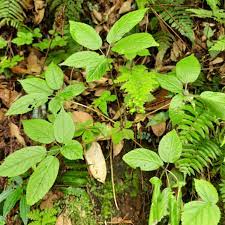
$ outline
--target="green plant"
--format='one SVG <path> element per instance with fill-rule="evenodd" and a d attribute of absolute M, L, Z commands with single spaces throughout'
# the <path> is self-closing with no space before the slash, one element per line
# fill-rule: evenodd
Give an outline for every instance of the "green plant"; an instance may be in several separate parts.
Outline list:
<path fill-rule="evenodd" d="M 57 177 L 60 165 L 59 160 L 57 156 L 60 154 L 69 160 L 83 159 L 83 146 L 73 137 L 78 137 L 82 135 L 83 145 L 88 144 L 103 136 L 110 137 L 115 144 L 119 143 L 124 139 L 133 139 L 134 135 L 130 128 L 133 124 L 126 120 L 123 124 L 116 122 L 112 128 L 108 128 L 105 124 L 101 123 L 86 122 L 76 129 L 70 113 L 65 111 L 64 107 L 64 103 L 71 100 L 82 93 L 85 89 L 84 83 L 75 82 L 67 86 L 64 85 L 64 74 L 59 66 L 52 62 L 40 77 L 29 77 L 19 81 L 26 94 L 13 102 L 6 115 L 10 116 L 29 112 L 47 103 L 49 114 L 47 120 L 41 119 L 32 119 L 23 121 L 23 126 L 25 134 L 34 142 L 34 146 L 26 147 L 16 151 L 7 157 L 0 167 L 0 176 L 14 177 L 28 172 L 29 176 L 26 189 L 26 200 L 28 205 L 32 205 L 41 200 L 53 185 Z M 146 33 L 142 33 L 132 34 L 124 38 L 121 38 L 134 27 L 144 16 L 146 9 L 132 12 L 124 16 L 116 22 L 107 35 L 107 39 L 109 46 L 108 53 L 110 50 L 125 56 L 130 62 L 137 55 L 149 55 L 147 48 L 158 45 L 150 34 Z M 77 52 L 72 55 L 61 64 L 78 68 L 87 68 L 87 74 L 86 78 L 87 82 L 98 80 L 104 76 L 107 71 L 112 69 L 112 59 L 107 55 L 100 55 L 96 52 L 88 50 L 87 51 Z M 88 25 L 83 23 L 70 21 L 70 31 L 73 39 L 81 45 L 92 50 L 98 50 L 102 45 L 102 40 L 93 28 Z M 107 115 L 107 102 L 114 101 L 116 97 L 107 92 L 100 97 L 101 101 L 95 100 L 93 104 L 98 107 Z M 34 37 L 40 37 L 40 32 L 30 32 L 26 39 L 20 38 L 25 34 L 19 33 L 18 31 L 18 37 L 13 42 L 18 45 L 31 44 Z M 131 77 L 124 80 L 126 89 L 131 98 L 136 99 L 135 93 L 132 92 L 132 85 L 135 86 Z M 155 77 L 154 83 L 147 87 L 145 94 L 158 84 Z M 154 77 L 151 73 L 146 72 L 144 78 L 152 82 L 151 74 Z M 139 91 L 140 101 L 148 101 Z M 139 67 L 129 67 L 131 74 Z M 146 71 L 146 68 L 140 66 L 141 72 Z M 130 47 L 131 42 L 135 48 Z M 138 107 L 143 107 L 141 103 Z"/>
<path fill-rule="evenodd" d="M 32 210 L 28 215 L 28 217 L 32 222 L 29 223 L 29 225 L 54 225 L 56 221 L 57 217 L 57 210 L 54 208 L 46 208 L 48 209 L 40 210 Z"/>
<path fill-rule="evenodd" d="M 219 121 L 225 119 L 224 108 L 225 93 L 207 91 L 203 92 L 199 95 L 194 95 L 189 92 L 188 87 L 189 83 L 195 82 L 199 76 L 201 68 L 200 64 L 194 55 L 191 55 L 178 62 L 174 72 L 164 75 L 158 75 L 157 79 L 161 87 L 168 90 L 173 93 L 177 93 L 172 99 L 169 110 L 169 116 L 174 129 L 163 136 L 159 143 L 158 150 L 158 154 L 154 151 L 142 148 L 133 150 L 124 155 L 123 159 L 127 164 L 133 168 L 139 168 L 144 171 L 153 171 L 163 168 L 160 178 L 154 177 L 150 180 L 154 188 L 149 219 L 149 225 L 154 224 L 158 224 L 163 218 L 173 225 L 178 225 L 182 221 L 182 225 L 195 224 L 218 224 L 220 219 L 220 210 L 216 204 L 219 200 L 218 194 L 215 187 L 209 182 L 198 178 L 198 174 L 203 173 L 205 168 L 212 166 L 222 168 L 223 164 L 223 149 L 221 146 L 222 141 L 215 132 L 216 127 L 220 125 Z M 184 204 L 182 198 L 183 196 L 182 191 L 186 185 L 186 181 L 189 176 L 194 179 L 196 191 L 201 200 L 193 201 Z M 220 173 L 221 179 L 221 194 L 220 199 L 224 201 L 224 187 L 223 182 L 224 176 Z M 165 190 L 161 191 L 163 176 L 165 176 L 167 181 Z M 181 172 L 182 176 L 176 172 L 177 168 Z M 176 169 L 168 166 L 172 163 Z M 219 133 L 223 136 L 223 130 Z M 172 170 L 167 168 L 173 168 Z"/>
<path fill-rule="evenodd" d="M 194 16 L 202 18 L 211 18 L 221 23 L 224 23 L 225 13 L 224 9 L 220 9 L 219 7 L 221 4 L 220 0 L 206 0 L 207 3 L 211 9 L 212 10 L 200 9 L 186 9 L 187 12 L 189 12 L 193 13 L 193 17 Z"/>
<path fill-rule="evenodd" d="M 3 205 L 1 220 L 2 224 L 5 224 L 6 217 L 15 206 L 19 201 L 19 214 L 22 220 L 25 225 L 28 223 L 28 214 L 30 210 L 30 208 L 27 204 L 26 202 L 26 198 L 24 194 L 24 186 L 23 181 L 21 177 L 15 177 L 11 179 L 10 178 L 7 188 L 1 192 L 0 197 L 0 202 L 4 202 Z"/>
<path fill-rule="evenodd" d="M 85 68 L 87 73 L 86 76 L 86 81 L 91 82 L 102 78 L 108 70 L 111 70 L 113 60 L 109 58 L 109 53 L 111 49 L 114 52 L 125 56 L 131 62 L 137 55 L 142 56 L 150 55 L 147 48 L 157 46 L 158 45 L 150 34 L 146 33 L 138 33 L 132 34 L 123 38 L 122 37 L 134 27 L 143 17 L 147 9 L 142 9 L 130 13 L 120 18 L 114 25 L 109 32 L 106 39 L 110 45 L 106 55 L 100 55 L 93 51 L 84 51 L 75 53 L 65 60 L 61 65 L 77 68 Z M 148 72 L 144 66 L 128 66 L 121 69 L 121 77 L 114 81 L 118 83 L 124 82 L 121 88 L 124 89 L 127 94 L 126 99 L 127 106 L 134 112 L 138 111 L 143 112 L 143 104 L 148 101 L 152 101 L 151 94 L 149 98 L 148 92 L 154 90 L 157 86 L 157 82 L 153 80 L 155 76 L 154 72 Z M 92 27 L 82 23 L 70 21 L 70 28 L 71 34 L 75 41 L 87 48 L 93 50 L 98 50 L 102 45 L 102 40 L 101 38 Z M 146 86 L 143 94 L 138 90 L 148 78 L 148 86 Z M 143 79 L 140 79 L 139 74 L 145 72 Z"/>

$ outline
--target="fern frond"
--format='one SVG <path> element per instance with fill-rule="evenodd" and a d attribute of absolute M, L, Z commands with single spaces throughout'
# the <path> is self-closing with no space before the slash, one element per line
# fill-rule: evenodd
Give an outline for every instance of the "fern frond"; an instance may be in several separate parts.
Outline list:
<path fill-rule="evenodd" d="M 225 206 L 225 179 L 222 179 L 220 185 L 219 183 L 220 197 Z"/>
<path fill-rule="evenodd" d="M 190 14 L 182 7 L 172 7 L 163 11 L 160 15 L 161 19 L 162 19 L 166 22 L 173 28 L 174 28 L 178 31 L 183 35 L 193 42 L 195 38 L 193 30 L 193 22 L 191 18 L 190 19 Z"/>
<path fill-rule="evenodd" d="M 183 143 L 193 143 L 209 137 L 210 128 L 211 129 L 215 128 L 214 127 L 214 123 L 217 123 L 217 119 L 215 115 L 214 115 L 208 110 L 204 106 L 201 102 L 195 101 L 195 105 L 188 104 L 183 106 L 182 111 L 183 109 L 183 118 L 177 129 L 180 137 Z"/>
<path fill-rule="evenodd" d="M 121 75 L 115 80 L 115 83 L 123 83 L 121 87 L 125 92 L 127 94 L 125 98 L 125 102 L 130 109 L 131 113 L 138 112 L 144 113 L 144 104 L 149 101 L 151 101 L 155 98 L 149 93 L 154 90 L 158 87 L 158 83 L 156 79 L 156 73 L 152 72 L 148 72 L 147 67 L 146 67 L 142 65 L 138 65 L 130 69 L 123 66 L 120 70 Z"/>
<path fill-rule="evenodd" d="M 210 51 L 214 51 L 221 52 L 225 50 L 225 37 L 222 38 L 216 41 L 213 45 L 209 50 Z"/>
<path fill-rule="evenodd" d="M 24 11 L 26 8 L 26 4 L 25 0 L 0 0 L 0 27 L 7 25 L 15 27 L 17 27 L 23 22 L 26 17 L 26 15 Z"/>
<path fill-rule="evenodd" d="M 218 159 L 221 154 L 221 151 L 219 146 L 214 142 L 210 140 L 206 139 L 202 140 L 197 143 L 191 144 L 184 144 L 182 154 L 180 159 L 176 162 L 176 166 L 179 170 L 185 174 L 190 175 L 192 174 L 195 175 L 195 172 L 200 173 L 207 167 L 212 164 L 214 160 Z"/>
<path fill-rule="evenodd" d="M 156 58 L 156 67 L 160 66 L 162 63 L 164 57 L 167 51 L 171 46 L 173 41 L 172 36 L 169 32 L 165 32 L 161 31 L 157 32 L 154 36 L 155 39 L 158 44 L 159 44 L 158 51 Z"/>
<path fill-rule="evenodd" d="M 210 10 L 200 9 L 196 9 L 192 8 L 194 9 L 186 9 L 186 11 L 192 13 L 191 16 L 195 16 L 201 18 L 212 18 L 213 16 L 213 12 Z"/>
<path fill-rule="evenodd" d="M 217 10 L 220 8 L 217 6 L 220 6 L 220 2 L 221 4 L 220 0 L 206 0 L 207 3 L 213 11 Z"/>

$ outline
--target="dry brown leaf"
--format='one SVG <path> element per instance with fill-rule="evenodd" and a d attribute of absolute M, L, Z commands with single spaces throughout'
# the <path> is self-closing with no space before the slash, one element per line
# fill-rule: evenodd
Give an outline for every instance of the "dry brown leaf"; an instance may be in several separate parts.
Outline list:
<path fill-rule="evenodd" d="M 122 141 L 118 144 L 113 144 L 113 157 L 115 157 L 120 154 L 120 153 L 122 150 L 124 146 L 124 141 Z"/>
<path fill-rule="evenodd" d="M 183 41 L 179 39 L 180 40 L 178 40 L 174 42 L 173 41 L 173 45 L 171 51 L 171 55 L 170 57 L 172 61 L 177 61 L 177 59 L 183 55 L 185 51 L 187 46 L 186 45 Z"/>
<path fill-rule="evenodd" d="M 60 217 L 58 217 L 55 225 L 72 225 L 71 219 L 65 214 L 67 213 L 63 213 L 58 216 Z"/>
<path fill-rule="evenodd" d="M 85 122 L 89 120 L 93 121 L 93 117 L 88 113 L 83 111 L 76 111 L 72 112 L 72 117 L 74 122 L 76 123 L 80 123 Z"/>
<path fill-rule="evenodd" d="M 156 125 L 151 126 L 153 133 L 158 137 L 162 136 L 164 133 L 166 129 L 166 122 L 161 122 L 163 123 L 160 123 Z"/>
<path fill-rule="evenodd" d="M 42 201 L 40 205 L 40 208 L 41 210 L 49 208 L 53 208 L 54 204 L 55 201 L 62 197 L 63 194 L 60 192 L 54 192 L 54 193 L 51 191 L 47 193 L 47 194 Z"/>
<path fill-rule="evenodd" d="M 132 9 L 131 5 L 133 1 L 134 0 L 129 0 L 125 2 L 124 2 L 121 7 L 119 11 L 119 14 L 123 14 L 130 11 Z"/>
<path fill-rule="evenodd" d="M 100 22 L 103 20 L 102 15 L 102 14 L 95 9 L 94 8 L 92 12 L 94 17 Z"/>
<path fill-rule="evenodd" d="M 106 178 L 107 172 L 106 164 L 105 160 L 101 147 L 98 142 L 94 142 L 90 145 L 92 146 L 85 152 L 84 156 L 88 165 L 89 165 L 89 170 L 92 176 L 100 182 L 104 183 Z"/>
<path fill-rule="evenodd" d="M 209 65 L 213 65 L 218 64 L 224 62 L 224 59 L 221 57 L 217 57 L 217 58 L 210 62 Z"/>
<path fill-rule="evenodd" d="M 35 14 L 34 22 L 37 24 L 38 24 L 43 20 L 45 11 L 46 1 L 44 0 L 34 0 Z"/>
<path fill-rule="evenodd" d="M 11 122 L 10 122 L 9 126 L 10 128 L 10 132 L 11 136 L 16 138 L 19 143 L 24 146 L 26 145 L 24 138 L 21 136 L 20 131 L 20 130 L 17 125 Z"/>
<path fill-rule="evenodd" d="M 5 116 L 5 114 L 6 110 L 2 109 L 0 109 L 0 122 L 4 120 Z"/>
<path fill-rule="evenodd" d="M 27 58 L 27 73 L 30 74 L 30 73 L 33 74 L 40 74 L 42 70 L 42 67 L 39 59 L 37 55 L 34 51 L 31 51 L 28 57 Z"/>
<path fill-rule="evenodd" d="M 1 89 L 0 87 L 0 98 L 5 106 L 9 107 L 11 104 L 11 103 L 15 101 L 15 100 L 19 95 L 19 93 L 15 91 L 12 91 L 8 89 Z"/>

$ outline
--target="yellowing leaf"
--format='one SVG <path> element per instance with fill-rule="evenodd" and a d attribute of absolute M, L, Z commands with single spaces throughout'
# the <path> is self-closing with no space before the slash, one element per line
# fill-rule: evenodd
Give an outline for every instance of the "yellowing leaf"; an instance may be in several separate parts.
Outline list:
<path fill-rule="evenodd" d="M 101 146 L 97 142 L 93 142 L 91 145 L 91 147 L 86 151 L 84 155 L 87 163 L 89 166 L 89 170 L 92 176 L 100 182 L 104 183 L 106 178 L 107 172 L 106 164 L 104 156 L 102 152 Z"/>

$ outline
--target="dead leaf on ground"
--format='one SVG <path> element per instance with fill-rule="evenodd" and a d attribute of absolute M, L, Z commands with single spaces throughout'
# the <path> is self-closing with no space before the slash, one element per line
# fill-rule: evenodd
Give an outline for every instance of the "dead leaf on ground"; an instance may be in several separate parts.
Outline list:
<path fill-rule="evenodd" d="M 10 90 L 5 88 L 0 88 L 0 98 L 5 106 L 9 107 L 11 104 L 11 103 L 15 101 L 15 100 L 19 95 L 19 93 L 15 91 Z"/>
<path fill-rule="evenodd" d="M 46 1 L 44 0 L 34 0 L 35 14 L 34 22 L 37 24 L 38 24 L 43 20 L 45 11 L 46 3 Z"/>
<path fill-rule="evenodd" d="M 42 66 L 38 56 L 34 51 L 31 51 L 28 57 L 27 58 L 27 73 L 36 74 L 40 74 L 42 70 Z"/>
<path fill-rule="evenodd" d="M 26 145 L 24 138 L 21 136 L 19 127 L 15 124 L 11 122 L 10 122 L 9 126 L 10 128 L 10 132 L 11 136 L 16 138 L 19 143 L 24 146 Z"/>
<path fill-rule="evenodd" d="M 88 165 L 89 165 L 89 170 L 92 176 L 100 182 L 104 183 L 106 178 L 107 172 L 106 164 L 105 160 L 101 147 L 98 142 L 94 142 L 90 145 L 92 146 L 86 151 L 85 152 L 84 156 Z"/>
<path fill-rule="evenodd" d="M 153 133 L 158 137 L 162 136 L 164 133 L 166 129 L 166 122 L 164 122 L 154 125 L 151 126 Z"/>
<path fill-rule="evenodd" d="M 222 57 L 218 57 L 216 58 L 212 61 L 208 64 L 210 65 L 214 65 L 224 62 L 224 59 Z"/>
<path fill-rule="evenodd" d="M 60 192 L 53 192 L 51 191 L 47 193 L 47 194 L 42 201 L 40 205 L 40 208 L 41 210 L 49 208 L 53 208 L 54 204 L 55 201 L 62 197 L 62 193 Z"/>
<path fill-rule="evenodd" d="M 72 117 L 74 122 L 76 123 L 80 123 L 85 122 L 89 120 L 93 121 L 93 117 L 88 113 L 83 111 L 76 111 L 72 112 Z"/>
<path fill-rule="evenodd" d="M 5 109 L 0 109 L 0 122 L 2 122 L 4 120 L 6 111 Z"/>
<path fill-rule="evenodd" d="M 127 12 L 131 11 L 132 7 L 131 8 L 133 0 L 127 0 L 127 1 L 123 3 L 119 11 L 119 14 L 123 14 Z"/>
<path fill-rule="evenodd" d="M 113 144 L 113 157 L 114 157 L 118 156 L 121 152 L 124 146 L 124 141 L 122 141 L 118 144 Z"/>
<path fill-rule="evenodd" d="M 27 58 L 19 63 L 11 69 L 12 72 L 16 74 L 35 74 L 39 75 L 41 73 L 42 69 L 43 61 L 43 57 L 41 58 L 40 52 L 37 51 L 33 49 L 32 48 Z"/>
<path fill-rule="evenodd" d="M 183 55 L 185 51 L 187 46 L 186 45 L 183 41 L 179 39 L 180 40 L 175 41 L 173 44 L 171 51 L 171 55 L 170 57 L 172 61 L 176 61 Z"/>
<path fill-rule="evenodd" d="M 65 214 L 67 213 L 63 213 L 58 216 L 60 217 L 58 217 L 55 225 L 72 225 L 71 219 Z"/>

